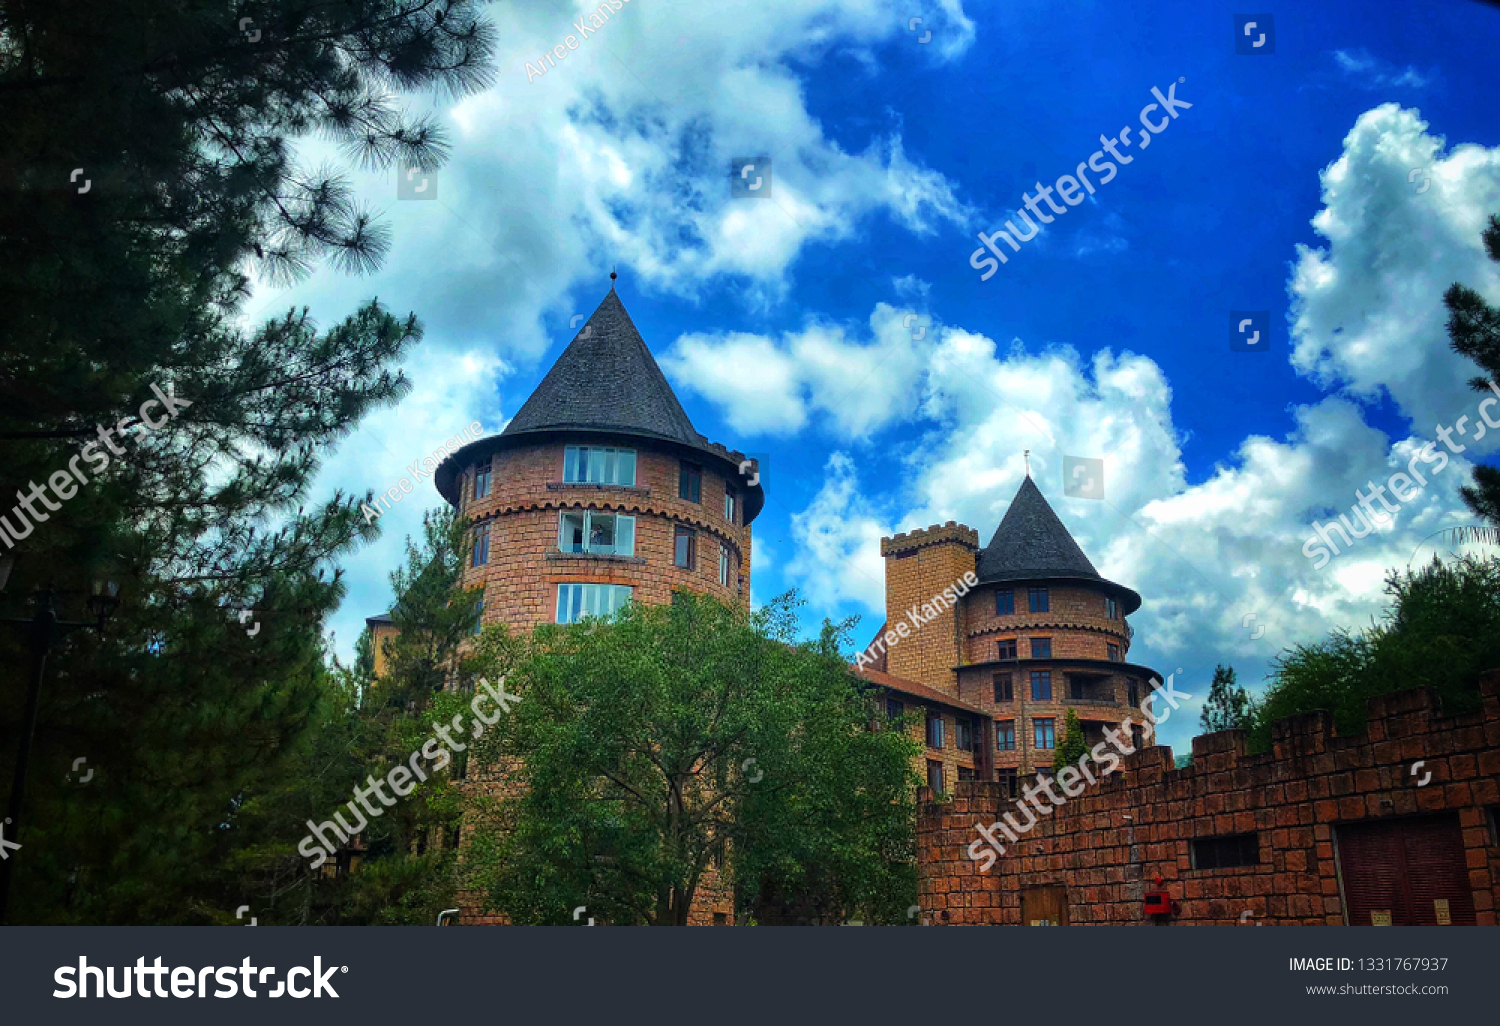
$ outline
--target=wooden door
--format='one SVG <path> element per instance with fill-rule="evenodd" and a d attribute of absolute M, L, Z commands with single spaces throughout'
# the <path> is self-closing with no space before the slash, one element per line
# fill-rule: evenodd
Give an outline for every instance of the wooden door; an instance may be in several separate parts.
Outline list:
<path fill-rule="evenodd" d="M 1448 814 L 1349 824 L 1337 827 L 1339 862 L 1345 897 L 1345 922 L 1351 925 L 1473 925 L 1476 920 L 1458 815 Z"/>
<path fill-rule="evenodd" d="M 1060 926 L 1068 925 L 1068 907 L 1066 887 L 1061 885 L 1050 885 L 1025 888 L 1021 891 L 1022 924 L 1037 926 L 1043 925 Z"/>

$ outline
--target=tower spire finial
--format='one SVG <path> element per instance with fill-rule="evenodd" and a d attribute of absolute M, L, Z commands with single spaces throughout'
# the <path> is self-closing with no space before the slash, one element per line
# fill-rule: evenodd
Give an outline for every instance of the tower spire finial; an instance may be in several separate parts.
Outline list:
<path fill-rule="evenodd" d="M 1030 478 L 1029 453 L 1029 449 L 1023 451 L 1023 458 L 1025 461 L 1025 469 L 1026 477 Z"/>
<path fill-rule="evenodd" d="M 615 291 L 615 281 L 618 276 L 615 269 L 612 266 L 612 270 L 610 274 L 611 284 L 611 291 Z"/>

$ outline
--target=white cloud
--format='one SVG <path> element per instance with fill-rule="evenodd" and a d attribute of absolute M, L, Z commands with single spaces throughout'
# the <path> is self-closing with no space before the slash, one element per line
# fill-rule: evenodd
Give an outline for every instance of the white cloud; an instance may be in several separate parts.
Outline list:
<path fill-rule="evenodd" d="M 879 303 L 869 318 L 870 342 L 852 339 L 842 326 L 814 322 L 798 332 L 784 332 L 779 340 L 745 333 L 694 333 L 680 336 L 660 362 L 678 385 L 718 403 L 736 433 L 787 435 L 803 430 L 814 410 L 823 413 L 833 430 L 855 440 L 916 413 L 919 397 L 917 382 L 933 330 L 925 316 Z"/>
<path fill-rule="evenodd" d="M 833 452 L 827 460 L 825 483 L 806 509 L 790 517 L 795 553 L 787 566 L 786 575 L 798 584 L 804 596 L 814 607 L 827 609 L 847 601 L 883 615 L 884 609 L 884 561 L 880 554 L 879 538 L 892 532 L 870 502 L 860 494 L 855 463 L 845 452 Z"/>
<path fill-rule="evenodd" d="M 1450 424 L 1470 402 L 1463 383 L 1478 372 L 1473 363 L 1449 350 L 1442 294 L 1453 282 L 1461 282 L 1500 303 L 1500 266 L 1487 258 L 1479 238 L 1490 214 L 1500 211 L 1500 150 L 1461 144 L 1444 155 L 1445 140 L 1428 134 L 1417 112 L 1386 103 L 1362 115 L 1344 140 L 1344 153 L 1321 174 L 1323 206 L 1311 223 L 1328 242 L 1326 249 L 1300 246 L 1289 290 L 1293 300 L 1293 366 L 1325 389 L 1342 386 L 1359 399 L 1375 399 L 1385 391 L 1429 437 L 1437 423 Z"/>
<path fill-rule="evenodd" d="M 1346 75 L 1368 89 L 1379 89 L 1395 87 L 1403 87 L 1417 89 L 1425 88 L 1431 80 L 1409 66 L 1399 71 L 1369 54 L 1365 49 L 1355 51 L 1335 50 L 1333 56 L 1338 66 Z"/>

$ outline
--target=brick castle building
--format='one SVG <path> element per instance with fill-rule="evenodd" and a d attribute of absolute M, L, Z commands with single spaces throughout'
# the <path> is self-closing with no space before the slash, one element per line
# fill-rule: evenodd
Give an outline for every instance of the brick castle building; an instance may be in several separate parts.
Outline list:
<path fill-rule="evenodd" d="M 678 590 L 688 589 L 749 610 L 753 522 L 765 503 L 756 462 L 697 433 L 613 287 L 502 433 L 470 442 L 443 462 L 432 476 L 440 495 L 473 524 L 473 548 L 462 586 L 482 588 L 480 623 L 502 623 L 521 633 L 547 622 L 565 623 L 613 612 L 628 602 L 667 603 Z M 689 917 L 694 924 L 732 923 L 733 895 L 710 867 Z M 469 769 L 466 786 L 498 794 L 508 786 L 501 771 Z M 381 642 L 395 632 L 388 615 L 367 619 L 376 643 L 376 673 L 383 669 Z M 502 922 L 479 908 L 472 894 L 464 898 L 463 922 Z"/>
<path fill-rule="evenodd" d="M 993 781 L 1006 793 L 1016 793 L 1019 781 L 1050 767 L 1069 709 L 1077 712 L 1089 747 L 1103 740 L 1107 728 L 1141 736 L 1155 679 L 1154 671 L 1126 660 L 1134 635 L 1125 618 L 1141 605 L 1139 594 L 1099 575 L 1028 474 L 987 546 L 980 550 L 977 531 L 952 521 L 880 540 L 886 567 L 886 619 L 867 653 L 877 653 L 858 673 L 887 688 L 889 713 L 920 710 L 918 729 L 927 748 L 919 769 L 934 792 L 946 792 L 959 781 Z M 951 588 L 957 602 L 936 599 Z"/>

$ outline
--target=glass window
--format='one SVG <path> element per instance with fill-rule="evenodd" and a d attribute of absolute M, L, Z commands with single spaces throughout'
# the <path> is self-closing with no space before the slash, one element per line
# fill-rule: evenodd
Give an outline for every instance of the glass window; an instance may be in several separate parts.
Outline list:
<path fill-rule="evenodd" d="M 998 703 L 1013 701 L 1013 688 L 1012 673 L 998 673 L 993 676 L 994 694 L 994 701 Z"/>
<path fill-rule="evenodd" d="M 565 450 L 564 483 L 577 483 L 611 484 L 631 487 L 635 486 L 636 470 L 636 454 L 635 450 L 606 447 L 567 446 Z"/>
<path fill-rule="evenodd" d="M 887 717 L 891 720 L 896 720 L 901 718 L 904 714 L 904 702 L 893 698 L 887 698 L 886 705 Z"/>
<path fill-rule="evenodd" d="M 1017 658 L 1017 643 L 1015 639 L 1003 639 L 997 642 L 997 658 L 1002 660 L 1007 659 L 1013 659 Z"/>
<path fill-rule="evenodd" d="M 1003 589 L 997 591 L 995 595 L 996 601 L 996 615 L 1009 615 L 1014 614 L 1015 610 L 1014 601 L 1014 591 L 1011 589 Z"/>
<path fill-rule="evenodd" d="M 1034 587 L 1029 587 L 1029 611 L 1033 613 L 1050 611 L 1048 591 L 1046 587 Z"/>
<path fill-rule="evenodd" d="M 1000 768 L 997 772 L 997 779 L 1001 786 L 1001 793 L 1010 798 L 1015 798 L 1019 796 L 1017 771 L 1014 767 Z"/>
<path fill-rule="evenodd" d="M 476 620 L 473 633 L 477 635 L 482 632 L 483 624 L 483 619 L 484 601 L 481 597 L 476 604 Z"/>
<path fill-rule="evenodd" d="M 1052 658 L 1051 642 L 1051 638 L 1031 638 L 1031 658 Z"/>
<path fill-rule="evenodd" d="M 1121 653 L 1120 646 L 1115 643 L 1107 643 L 1108 660 L 1113 661 L 1121 661 Z"/>
<path fill-rule="evenodd" d="M 1031 671 L 1031 685 L 1032 699 L 1038 701 L 1052 701 L 1052 685 L 1050 671 Z"/>
<path fill-rule="evenodd" d="M 692 530 L 678 526 L 675 530 L 674 543 L 674 566 L 692 570 L 694 566 L 695 546 L 695 536 Z"/>
<path fill-rule="evenodd" d="M 473 499 L 485 499 L 490 492 L 491 480 L 491 468 L 489 464 L 485 464 L 476 468 L 474 478 L 474 484 Z"/>
<path fill-rule="evenodd" d="M 928 786 L 935 795 L 944 793 L 943 765 L 940 761 L 928 760 L 927 765 L 927 778 Z"/>
<path fill-rule="evenodd" d="M 997 721 L 996 726 L 997 750 L 1008 751 L 1015 750 L 1016 744 L 1015 721 Z"/>
<path fill-rule="evenodd" d="M 476 528 L 474 536 L 474 544 L 471 559 L 471 566 L 476 567 L 487 564 L 489 552 L 490 526 L 486 524 Z"/>
<path fill-rule="evenodd" d="M 940 714 L 928 712 L 926 719 L 926 742 L 928 747 L 936 749 L 943 749 L 945 740 L 944 733 L 944 723 Z"/>
<path fill-rule="evenodd" d="M 632 588 L 628 586 L 597 584 L 560 584 L 558 588 L 557 623 L 573 623 L 587 616 L 605 616 L 619 611 L 631 600 Z"/>
<path fill-rule="evenodd" d="M 702 475 L 701 468 L 696 465 L 684 462 L 680 465 L 679 488 L 679 498 L 696 503 L 701 502 L 701 481 Z"/>
<path fill-rule="evenodd" d="M 1038 750 L 1055 748 L 1055 720 L 1051 718 L 1038 718 L 1033 720 L 1035 746 Z"/>
<path fill-rule="evenodd" d="M 560 514 L 559 550 L 565 552 L 579 554 L 586 553 L 600 555 L 633 555 L 635 516 L 588 511 L 571 511 Z"/>
<path fill-rule="evenodd" d="M 957 717 L 955 724 L 955 733 L 956 747 L 962 751 L 973 751 L 974 747 L 972 722 L 964 717 Z"/>
<path fill-rule="evenodd" d="M 1115 599 L 1111 597 L 1105 597 L 1105 603 L 1106 617 L 1109 619 L 1118 619 L 1118 607 Z"/>
<path fill-rule="evenodd" d="M 719 583 L 727 587 L 730 582 L 730 554 L 728 548 L 721 543 L 719 551 Z"/>
<path fill-rule="evenodd" d="M 976 780 L 974 767 L 957 766 L 957 778 L 960 782 Z"/>
<path fill-rule="evenodd" d="M 736 493 L 731 489 L 726 489 L 725 500 L 725 519 L 731 523 L 735 523 L 737 499 Z"/>
<path fill-rule="evenodd" d="M 1128 682 L 1127 688 L 1128 692 L 1128 703 L 1133 707 L 1139 705 L 1139 689 L 1137 681 L 1132 680 Z"/>

